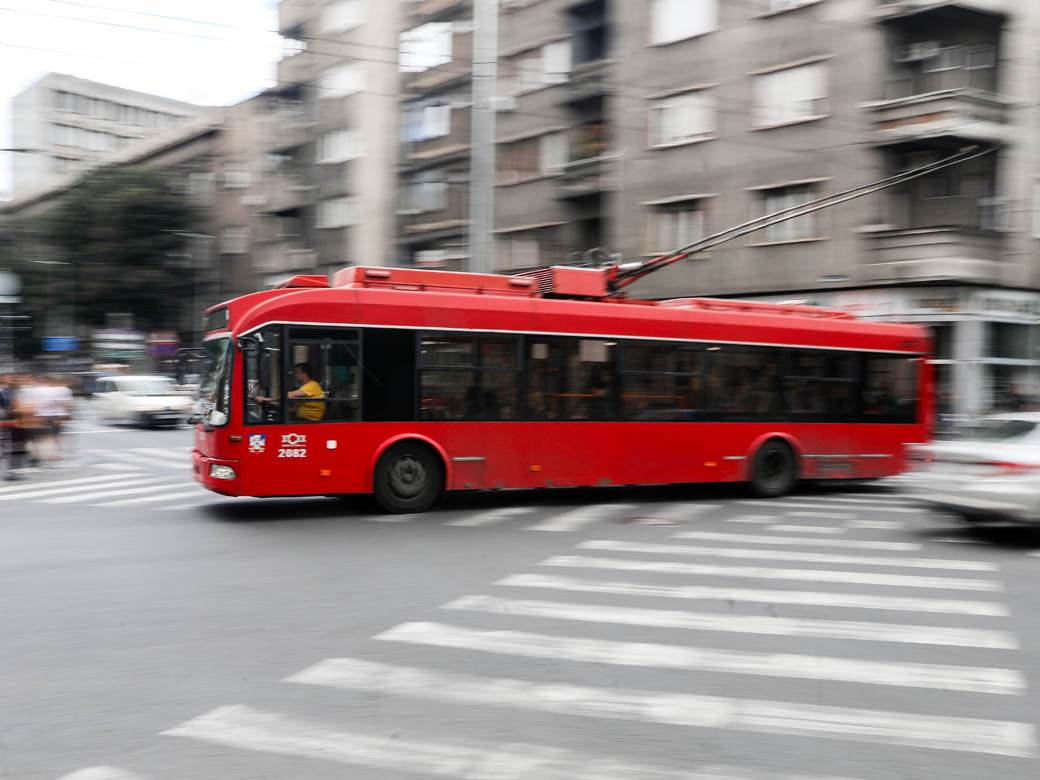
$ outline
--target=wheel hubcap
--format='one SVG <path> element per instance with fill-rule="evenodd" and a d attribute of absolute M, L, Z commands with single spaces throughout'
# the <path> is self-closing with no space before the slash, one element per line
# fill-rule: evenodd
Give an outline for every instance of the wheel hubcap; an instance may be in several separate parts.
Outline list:
<path fill-rule="evenodd" d="M 427 473 L 425 468 L 419 460 L 411 456 L 404 456 L 395 460 L 389 471 L 389 479 L 391 490 L 397 495 L 404 498 L 411 498 L 417 495 L 424 489 L 427 479 Z"/>

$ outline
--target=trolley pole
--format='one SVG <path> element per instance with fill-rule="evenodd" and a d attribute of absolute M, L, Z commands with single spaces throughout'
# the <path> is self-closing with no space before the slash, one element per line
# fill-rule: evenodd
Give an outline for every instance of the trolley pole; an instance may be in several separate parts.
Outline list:
<path fill-rule="evenodd" d="M 475 0 L 474 5 L 471 134 L 472 141 L 469 216 L 469 254 L 468 271 L 487 273 L 493 271 L 494 241 L 493 236 L 494 222 L 496 114 L 499 12 L 499 0 Z"/>

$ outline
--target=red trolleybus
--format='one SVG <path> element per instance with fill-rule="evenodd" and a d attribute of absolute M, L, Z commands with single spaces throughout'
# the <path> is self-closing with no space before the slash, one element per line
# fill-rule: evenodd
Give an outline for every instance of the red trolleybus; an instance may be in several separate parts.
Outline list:
<path fill-rule="evenodd" d="M 425 511 L 446 491 L 746 481 L 759 496 L 783 495 L 801 479 L 871 479 L 897 474 L 903 469 L 906 444 L 928 440 L 930 409 L 929 339 L 920 327 L 861 321 L 846 313 L 818 308 L 706 299 L 634 301 L 608 295 L 601 270 L 557 268 L 531 278 L 357 266 L 339 273 L 331 284 L 323 277 L 299 276 L 272 290 L 249 294 L 207 311 L 205 350 L 211 364 L 201 388 L 203 408 L 193 453 L 195 479 L 214 492 L 232 496 L 293 496 L 371 493 L 387 512 Z"/>

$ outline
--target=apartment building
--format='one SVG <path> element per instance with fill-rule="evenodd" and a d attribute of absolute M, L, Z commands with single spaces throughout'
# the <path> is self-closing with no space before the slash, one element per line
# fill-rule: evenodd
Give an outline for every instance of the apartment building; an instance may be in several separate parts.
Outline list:
<path fill-rule="evenodd" d="M 13 156 L 13 192 L 16 197 L 38 190 L 44 190 L 80 173 L 112 156 L 116 152 L 141 139 L 155 135 L 190 119 L 206 109 L 199 106 L 62 74 L 50 73 L 18 94 L 12 101 L 12 146 L 23 151 Z"/>
<path fill-rule="evenodd" d="M 497 269 L 505 272 L 574 259 L 593 246 L 633 259 L 652 257 L 728 226 L 939 159 L 967 146 L 997 147 L 992 154 L 870 197 L 769 228 L 685 261 L 640 283 L 636 296 L 712 295 L 803 301 L 851 309 L 864 316 L 926 323 L 935 329 L 941 404 L 970 415 L 996 407 L 1011 384 L 1021 392 L 1040 390 L 1040 146 L 1037 77 L 1040 70 L 1040 4 L 998 0 L 635 0 L 515 0 L 503 3 L 500 50 L 502 109 L 498 116 L 496 209 Z"/>
<path fill-rule="evenodd" d="M 266 93 L 270 115 L 265 119 L 267 144 L 259 172 L 265 191 L 254 194 L 254 207 L 264 218 L 259 228 L 258 270 L 269 280 L 297 271 L 328 273 L 348 264 L 390 264 L 394 259 L 395 207 L 399 89 L 397 48 L 399 29 L 398 3 L 382 3 L 371 0 L 282 0 L 279 5 L 279 31 L 297 50 L 278 64 L 278 86 Z"/>
<path fill-rule="evenodd" d="M 406 7 L 399 40 L 402 93 L 400 108 L 401 143 L 399 165 L 397 212 L 399 260 L 422 267 L 458 269 L 468 267 L 468 239 L 473 36 L 472 0 L 418 0 L 401 4 Z"/>

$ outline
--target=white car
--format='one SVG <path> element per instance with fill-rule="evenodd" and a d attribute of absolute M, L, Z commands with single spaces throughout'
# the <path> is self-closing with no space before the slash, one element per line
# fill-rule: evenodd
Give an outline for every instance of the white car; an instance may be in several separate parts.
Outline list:
<path fill-rule="evenodd" d="M 99 377 L 95 387 L 94 396 L 99 416 L 102 420 L 147 426 L 162 425 L 178 425 L 184 423 L 191 413 L 193 404 L 190 396 L 177 390 L 173 380 L 163 376 L 137 375 L 115 375 Z"/>
<path fill-rule="evenodd" d="M 914 446 L 910 453 L 912 469 L 900 479 L 900 490 L 914 499 L 955 513 L 970 521 L 1007 520 L 1025 523 L 1040 523 L 1040 413 L 999 414 L 985 418 L 969 433 L 958 439 Z"/>

